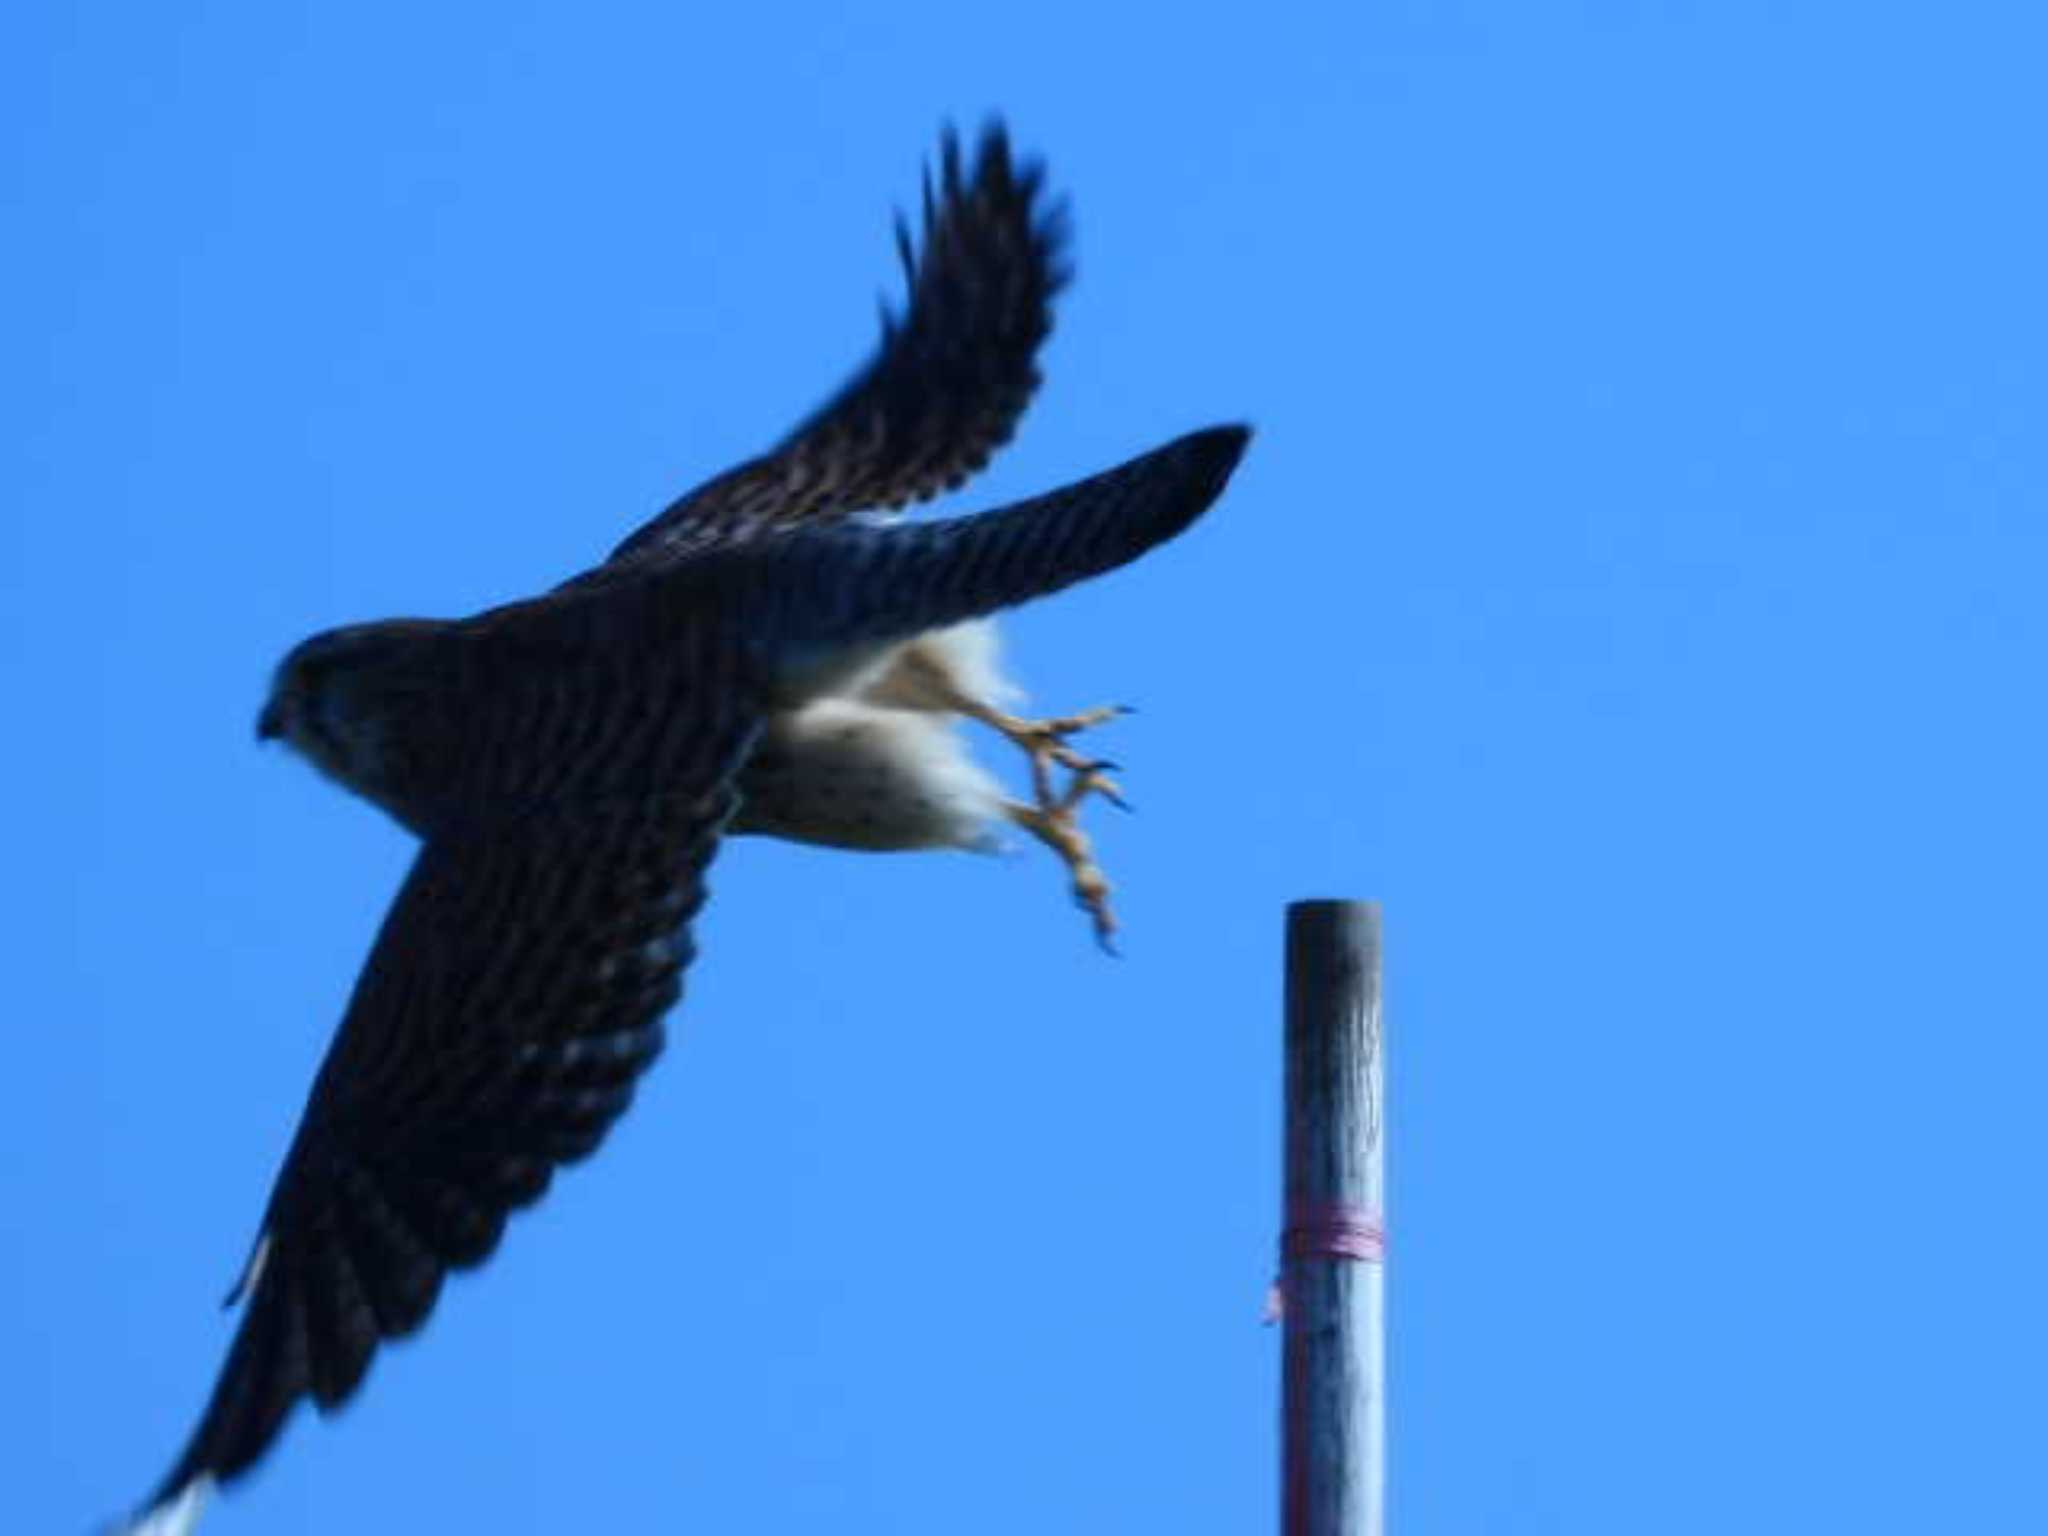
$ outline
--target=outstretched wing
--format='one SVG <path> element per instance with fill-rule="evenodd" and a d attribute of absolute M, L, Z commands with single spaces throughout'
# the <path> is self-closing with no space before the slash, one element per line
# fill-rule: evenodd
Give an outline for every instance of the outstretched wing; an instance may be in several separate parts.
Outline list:
<path fill-rule="evenodd" d="M 636 1081 L 662 1048 L 662 1016 L 680 995 L 680 975 L 693 953 L 687 925 L 703 899 L 702 877 L 731 804 L 724 778 L 744 745 L 743 732 L 712 778 L 684 797 L 542 811 L 513 824 L 425 846 L 390 911 L 325 1061 L 276 1185 L 244 1283 L 246 1311 L 198 1430 L 154 1499 L 155 1515 L 193 1503 L 207 1484 L 241 1474 L 268 1448 L 301 1397 L 329 1409 L 355 1392 L 380 1341 L 413 1332 L 428 1317 L 447 1272 L 479 1264 L 497 1245 L 508 1214 L 540 1198 L 557 1167 L 590 1154 L 630 1103 Z"/>
<path fill-rule="evenodd" d="M 618 545 L 613 560 L 668 556 L 805 523 L 923 500 L 961 483 L 1010 437 L 1040 378 L 1034 356 L 1051 327 L 1051 298 L 1064 282 L 1065 219 L 1060 208 L 1041 208 L 1042 168 L 1015 165 L 1003 127 L 992 124 L 982 135 L 971 173 L 963 177 L 959 145 L 949 130 L 942 141 L 938 195 L 925 179 L 922 249 L 914 252 L 908 227 L 899 216 L 896 233 L 909 287 L 908 312 L 901 319 L 884 310 L 882 341 L 875 355 L 844 388 L 776 448 L 694 489 Z"/>

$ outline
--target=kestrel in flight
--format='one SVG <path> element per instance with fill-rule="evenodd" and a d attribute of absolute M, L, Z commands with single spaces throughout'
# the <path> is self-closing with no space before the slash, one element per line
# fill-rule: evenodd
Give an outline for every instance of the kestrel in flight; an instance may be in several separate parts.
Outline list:
<path fill-rule="evenodd" d="M 927 181 L 921 247 L 897 224 L 911 294 L 865 368 L 777 448 L 700 486 L 629 537 L 605 563 L 546 594 L 457 620 L 395 620 L 342 628 L 305 640 L 281 664 L 257 726 L 414 831 L 423 845 L 380 930 L 314 1085 L 235 1293 L 245 1312 L 192 1440 L 140 1516 L 140 1531 L 188 1530 L 209 1488 L 242 1475 L 269 1447 L 302 1397 L 327 1411 L 355 1393 L 378 1346 L 423 1324 L 449 1271 L 479 1264 L 495 1249 L 509 1213 L 540 1199 L 556 1168 L 594 1152 L 663 1044 L 662 1018 L 678 998 L 706 868 L 722 833 L 752 832 L 862 849 L 984 846 L 998 827 L 1019 826 L 1059 852 L 1101 935 L 1111 928 L 1106 885 L 1075 820 L 1086 795 L 1116 790 L 1067 740 L 1108 711 L 1033 722 L 1011 715 L 987 616 L 1124 564 L 1187 528 L 1221 492 L 1248 441 L 1243 427 L 1209 428 L 1052 494 L 947 522 L 897 522 L 881 515 L 959 484 L 1009 437 L 1039 378 L 1034 360 L 1064 275 L 1064 220 L 992 127 L 967 170 L 949 133 L 935 194 Z M 957 728 L 962 717 L 989 725 L 1029 754 L 1034 798 L 1014 800 L 971 757 Z"/>

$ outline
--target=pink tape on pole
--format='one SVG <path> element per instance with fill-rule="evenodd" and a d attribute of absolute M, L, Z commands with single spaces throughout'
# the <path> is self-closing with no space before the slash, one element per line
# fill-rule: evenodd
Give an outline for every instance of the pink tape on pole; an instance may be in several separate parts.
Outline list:
<path fill-rule="evenodd" d="M 1386 1243 L 1384 1225 L 1375 1212 L 1343 1204 L 1320 1204 L 1291 1208 L 1280 1241 L 1282 1262 L 1307 1259 L 1341 1260 L 1377 1264 L 1384 1260 Z M 1262 1321 L 1270 1326 L 1284 1318 L 1286 1300 L 1283 1274 L 1270 1286 L 1262 1313 Z"/>
<path fill-rule="evenodd" d="M 1384 1261 L 1386 1240 L 1383 1225 L 1376 1212 L 1343 1204 L 1310 1205 L 1291 1210 L 1281 1238 L 1282 1260 L 1321 1258 L 1374 1263 Z"/>

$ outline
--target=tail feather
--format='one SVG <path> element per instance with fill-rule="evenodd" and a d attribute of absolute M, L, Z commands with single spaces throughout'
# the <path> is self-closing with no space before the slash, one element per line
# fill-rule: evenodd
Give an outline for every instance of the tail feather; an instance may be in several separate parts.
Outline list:
<path fill-rule="evenodd" d="M 790 539 L 776 550 L 770 583 L 780 601 L 783 643 L 800 649 L 894 639 L 963 621 L 1028 601 L 1128 563 L 1191 525 L 1219 497 L 1247 446 L 1249 428 L 1227 425 L 1190 434 L 1107 472 L 1038 497 L 975 516 L 933 523 L 821 530 Z"/>

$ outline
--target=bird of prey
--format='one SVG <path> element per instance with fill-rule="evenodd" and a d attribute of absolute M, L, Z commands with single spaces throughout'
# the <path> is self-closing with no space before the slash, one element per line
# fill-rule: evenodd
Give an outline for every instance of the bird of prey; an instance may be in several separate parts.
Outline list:
<path fill-rule="evenodd" d="M 1184 530 L 1219 496 L 1248 439 L 1240 426 L 1202 430 L 1067 488 L 979 515 L 917 523 L 882 515 L 958 484 L 1008 438 L 1033 389 L 1052 297 L 1064 279 L 1063 218 L 993 126 L 966 167 L 949 132 L 917 245 L 897 221 L 910 299 L 851 382 L 777 447 L 688 493 L 620 544 L 606 562 L 543 595 L 456 620 L 402 619 L 345 627 L 303 641 L 280 665 L 257 726 L 418 835 L 422 846 L 387 915 L 313 1085 L 234 1295 L 245 1310 L 192 1439 L 137 1520 L 151 1533 L 188 1529 L 210 1487 L 242 1475 L 269 1448 L 301 1398 L 327 1411 L 355 1393 L 379 1344 L 422 1326 L 449 1271 L 479 1264 L 496 1248 L 508 1214 L 541 1198 L 557 1168 L 594 1152 L 663 1044 L 662 1018 L 678 999 L 707 866 L 724 832 L 752 832 L 871 850 L 980 845 L 998 825 L 1025 828 L 1067 860 L 1077 895 L 1107 932 L 1106 888 L 1074 816 L 1085 795 L 1115 788 L 1066 742 L 1103 711 L 1033 722 L 1009 714 L 986 623 L 991 614 L 1124 564 Z M 1035 797 L 1013 801 L 966 752 L 959 719 L 982 721 L 1029 753 Z"/>

